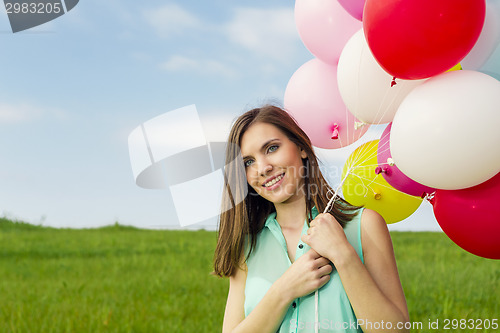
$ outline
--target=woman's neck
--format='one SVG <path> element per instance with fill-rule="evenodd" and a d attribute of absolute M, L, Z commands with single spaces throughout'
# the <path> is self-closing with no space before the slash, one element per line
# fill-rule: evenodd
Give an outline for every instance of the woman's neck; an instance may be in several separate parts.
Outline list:
<path fill-rule="evenodd" d="M 277 212 L 276 219 L 282 228 L 302 228 L 306 217 L 306 203 L 304 199 L 300 200 L 297 200 L 293 202 L 282 203 L 280 204 L 275 204 L 276 214 Z"/>

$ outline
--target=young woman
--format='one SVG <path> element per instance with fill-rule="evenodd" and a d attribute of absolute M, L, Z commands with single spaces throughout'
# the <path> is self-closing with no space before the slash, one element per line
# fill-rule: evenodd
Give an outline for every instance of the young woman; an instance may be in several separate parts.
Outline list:
<path fill-rule="evenodd" d="M 246 174 L 238 173 L 235 167 L 226 169 L 226 193 L 223 199 L 229 209 L 223 209 L 220 218 L 218 241 L 214 258 L 214 273 L 222 277 L 229 277 L 230 284 L 223 324 L 223 333 L 236 332 L 315 332 L 315 324 L 320 332 L 408 332 L 405 328 L 409 321 L 406 301 L 400 282 L 390 236 L 385 222 L 379 214 L 371 210 L 352 206 L 337 196 L 328 213 L 323 213 L 333 192 L 320 172 L 318 162 L 309 139 L 287 112 L 276 106 L 268 105 L 246 112 L 237 119 L 230 132 L 226 161 L 228 166 L 240 156 Z"/>

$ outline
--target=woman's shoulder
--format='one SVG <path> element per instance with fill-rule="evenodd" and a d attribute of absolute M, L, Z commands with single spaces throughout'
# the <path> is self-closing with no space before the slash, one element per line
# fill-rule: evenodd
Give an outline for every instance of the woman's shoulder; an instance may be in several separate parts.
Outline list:
<path fill-rule="evenodd" d="M 382 224 L 386 225 L 385 221 L 381 215 L 376 211 L 368 208 L 362 208 L 361 210 L 360 208 L 361 218 L 362 224 Z"/>
<path fill-rule="evenodd" d="M 361 220 L 361 237 L 363 245 L 363 248 L 367 250 L 373 246 L 377 247 L 384 243 L 388 245 L 392 243 L 388 228 L 386 223 L 383 217 L 376 211 L 371 209 L 365 208 L 362 213 Z"/>

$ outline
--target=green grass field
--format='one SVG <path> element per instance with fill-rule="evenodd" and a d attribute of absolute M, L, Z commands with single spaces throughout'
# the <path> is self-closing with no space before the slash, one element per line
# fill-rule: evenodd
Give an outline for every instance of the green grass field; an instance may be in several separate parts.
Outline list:
<path fill-rule="evenodd" d="M 97 229 L 74 230 L 70 229 L 53 229 L 0 219 L 0 332 L 220 332 L 229 280 L 210 276 L 212 259 L 216 238 L 216 232 L 202 231 L 142 230 L 118 225 Z M 474 256 L 456 246 L 443 233 L 429 233 L 393 232 L 392 236 L 399 270 L 415 332 L 500 332 L 500 329 L 460 329 L 460 323 L 476 328 L 481 320 L 500 320 L 500 261 L 490 260 Z M 429 328 L 429 323 L 438 320 L 439 329 Z"/>

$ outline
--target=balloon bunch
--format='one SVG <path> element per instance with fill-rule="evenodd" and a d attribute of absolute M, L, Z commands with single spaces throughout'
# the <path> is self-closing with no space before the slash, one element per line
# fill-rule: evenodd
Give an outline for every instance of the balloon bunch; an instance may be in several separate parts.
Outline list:
<path fill-rule="evenodd" d="M 344 147 L 356 141 L 365 134 L 369 126 L 358 126 L 359 121 L 347 108 L 340 94 L 337 81 L 338 60 L 345 44 L 355 31 L 361 29 L 361 22 L 349 15 L 336 0 L 295 0 L 295 21 L 300 36 L 305 45 L 315 58 L 302 65 L 291 77 L 286 88 L 284 99 L 284 105 L 287 110 L 297 121 L 301 127 L 308 135 L 315 147 L 332 149 Z"/>
<path fill-rule="evenodd" d="M 315 58 L 302 65 L 292 76 L 287 86 L 284 101 L 285 107 L 297 120 L 316 147 L 333 149 L 347 146 L 360 138 L 371 124 L 388 124 L 380 139 L 366 143 L 355 149 L 344 165 L 342 190 L 344 197 L 350 202 L 376 210 L 390 223 L 400 221 L 411 215 L 425 198 L 431 203 L 438 223 L 451 240 L 467 251 L 486 258 L 500 259 L 500 153 L 495 146 L 500 143 L 500 81 L 483 72 L 482 67 L 500 45 L 500 1 L 472 0 L 439 0 L 295 0 L 295 18 L 299 34 L 303 42 Z"/>

